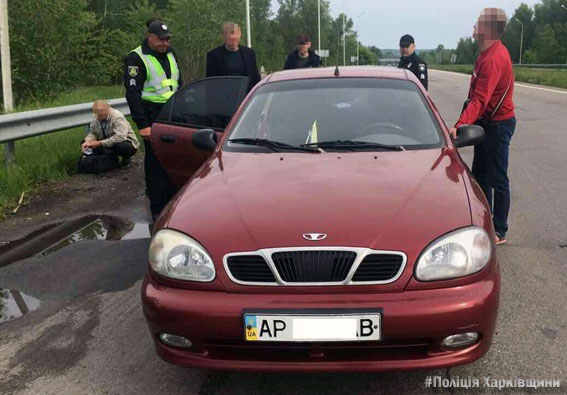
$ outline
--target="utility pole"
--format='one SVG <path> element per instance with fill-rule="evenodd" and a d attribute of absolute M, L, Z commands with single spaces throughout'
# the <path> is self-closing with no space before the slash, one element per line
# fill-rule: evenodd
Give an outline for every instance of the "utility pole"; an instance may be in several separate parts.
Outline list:
<path fill-rule="evenodd" d="M 343 66 L 346 66 L 346 30 L 345 15 L 344 4 L 344 0 L 343 1 L 343 44 Z"/>
<path fill-rule="evenodd" d="M 356 54 L 357 60 L 357 66 L 360 65 L 359 58 L 359 46 L 358 33 L 356 34 L 357 44 L 357 56 Z"/>
<path fill-rule="evenodd" d="M 561 7 L 562 8 L 566 10 L 567 10 L 567 7 L 565 5 L 562 4 L 560 5 Z M 567 63 L 567 56 L 566 58 L 566 65 Z"/>
<path fill-rule="evenodd" d="M 318 45 L 319 55 L 321 55 L 321 0 L 318 0 Z"/>
<path fill-rule="evenodd" d="M 13 111 L 12 83 L 11 72 L 11 65 L 9 41 L 8 8 L 7 0 L 0 0 L 0 41 L 1 63 L 2 82 L 3 92 L 3 104 L 5 112 L 9 112 Z M 12 162 L 14 154 L 14 141 L 5 143 L 4 148 L 4 154 L 6 165 Z"/>
<path fill-rule="evenodd" d="M 524 26 L 524 25 L 519 19 L 515 18 L 514 19 L 515 21 L 521 24 L 521 36 L 520 47 L 519 62 L 520 66 L 522 64 L 522 60 L 523 44 Z"/>
<path fill-rule="evenodd" d="M 250 13 L 250 0 L 246 0 L 246 13 L 247 33 L 247 43 L 248 47 L 252 48 L 251 39 L 251 32 Z"/>
<path fill-rule="evenodd" d="M 8 13 L 7 0 L 0 0 L 0 49 L 1 53 L 3 96 L 4 111 L 11 112 L 13 109 L 12 86 L 11 73 L 11 65 L 9 41 Z"/>

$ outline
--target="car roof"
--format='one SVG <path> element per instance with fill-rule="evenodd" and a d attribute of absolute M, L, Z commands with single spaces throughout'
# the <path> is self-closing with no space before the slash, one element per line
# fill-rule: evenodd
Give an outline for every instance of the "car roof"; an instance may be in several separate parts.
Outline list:
<path fill-rule="evenodd" d="M 370 66 L 339 66 L 339 77 L 360 77 L 383 78 L 403 80 L 408 80 L 408 76 L 405 70 L 392 67 Z M 263 83 L 269 83 L 283 81 L 303 79 L 328 78 L 335 76 L 335 67 L 328 67 L 324 68 L 309 68 L 281 71 L 273 73 L 263 80 Z"/>

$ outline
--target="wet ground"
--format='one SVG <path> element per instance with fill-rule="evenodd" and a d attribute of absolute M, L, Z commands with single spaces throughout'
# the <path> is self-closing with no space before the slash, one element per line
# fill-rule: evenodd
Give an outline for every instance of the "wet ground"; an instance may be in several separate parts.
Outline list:
<path fill-rule="evenodd" d="M 0 247 L 0 267 L 33 256 L 43 256 L 66 247 L 77 242 L 87 240 L 102 240 L 111 241 L 150 238 L 150 223 L 135 223 L 126 219 L 104 215 L 100 216 L 91 215 L 48 225 L 36 231 L 21 239 L 6 243 Z"/>

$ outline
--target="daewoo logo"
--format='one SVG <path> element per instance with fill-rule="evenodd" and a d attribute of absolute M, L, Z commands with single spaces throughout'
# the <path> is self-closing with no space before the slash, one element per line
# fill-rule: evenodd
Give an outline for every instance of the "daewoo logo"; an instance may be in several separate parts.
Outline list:
<path fill-rule="evenodd" d="M 305 233 L 307 234 L 303 234 L 303 238 L 310 241 L 319 241 L 323 240 L 327 238 L 327 234 L 315 233 Z"/>

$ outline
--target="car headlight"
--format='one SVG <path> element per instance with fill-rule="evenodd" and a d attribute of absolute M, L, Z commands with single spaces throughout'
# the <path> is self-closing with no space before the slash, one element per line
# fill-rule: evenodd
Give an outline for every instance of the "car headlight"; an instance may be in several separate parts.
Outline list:
<path fill-rule="evenodd" d="M 471 227 L 455 231 L 441 237 L 428 246 L 422 253 L 416 266 L 415 273 L 417 280 L 422 281 L 430 281 L 452 279 L 467 276 L 475 273 L 481 270 L 487 265 L 490 260 L 492 252 L 492 244 L 489 235 L 484 229 L 476 227 Z"/>
<path fill-rule="evenodd" d="M 155 234 L 150 244 L 149 255 L 150 265 L 154 271 L 166 277 L 183 280 L 202 282 L 211 282 L 215 277 L 215 269 L 212 260 L 204 248 L 197 241 L 182 233 L 168 229 L 164 229 Z"/>

